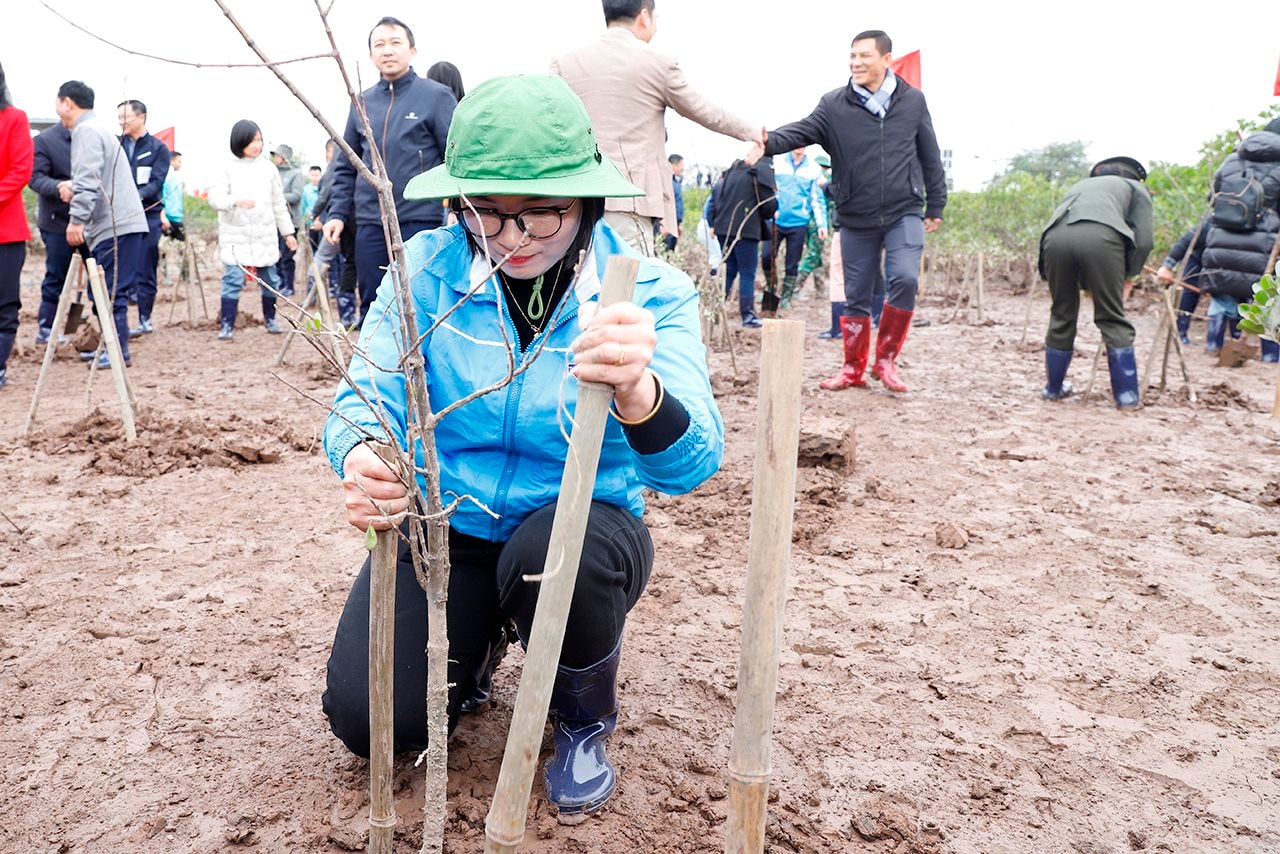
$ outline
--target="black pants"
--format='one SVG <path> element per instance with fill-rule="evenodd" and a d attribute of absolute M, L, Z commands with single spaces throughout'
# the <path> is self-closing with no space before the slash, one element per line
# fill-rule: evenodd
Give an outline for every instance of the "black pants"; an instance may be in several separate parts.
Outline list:
<path fill-rule="evenodd" d="M 0 244 L 0 333 L 16 333 L 18 326 L 18 317 L 21 306 L 20 297 L 20 275 L 26 254 L 26 243 L 21 241 Z"/>
<path fill-rule="evenodd" d="M 1046 346 L 1060 350 L 1073 350 L 1076 333 L 1081 290 L 1089 290 L 1093 299 L 1094 322 L 1109 349 L 1131 348 L 1136 337 L 1134 327 L 1124 314 L 1123 289 L 1125 277 L 1126 245 L 1124 237 L 1108 226 L 1090 221 L 1080 221 L 1072 223 L 1060 222 L 1045 233 L 1042 243 L 1043 262 L 1052 298 L 1050 322 L 1045 341 Z"/>
<path fill-rule="evenodd" d="M 295 250 L 291 250 L 286 246 L 284 235 L 277 235 L 280 257 L 276 265 L 276 269 L 280 279 L 280 290 L 282 294 L 288 295 L 294 293 L 295 277 Z"/>
<path fill-rule="evenodd" d="M 360 302 L 359 319 L 361 324 L 376 299 L 377 291 L 384 278 L 389 261 L 385 235 L 381 222 L 373 224 L 356 224 L 354 252 Z M 402 239 L 407 242 L 410 238 L 421 231 L 439 227 L 440 222 L 408 221 L 400 223 Z"/>
<path fill-rule="evenodd" d="M 779 244 L 785 244 L 784 257 L 784 275 L 794 277 L 798 275 L 799 266 L 806 240 L 807 232 L 807 225 L 789 228 L 778 227 L 777 231 Z"/>
<path fill-rule="evenodd" d="M 456 725 L 460 703 L 472 694 L 490 655 L 490 646 L 507 619 L 513 620 L 521 639 L 529 639 L 540 584 L 522 581 L 522 576 L 543 571 L 555 508 L 551 504 L 530 515 L 507 543 L 494 543 L 452 531 L 449 538 L 451 568 L 447 609 L 449 644 L 449 731 Z M 653 562 L 652 541 L 644 524 L 625 509 L 597 502 L 592 505 L 560 659 L 563 666 L 581 669 L 606 658 L 621 638 L 625 617 L 647 585 Z M 369 756 L 368 660 L 370 564 L 366 559 L 340 617 L 328 666 L 327 687 L 322 702 L 333 732 L 354 754 Z M 402 542 L 397 565 L 394 655 L 394 743 L 397 753 L 426 747 L 426 599 L 414 573 L 408 547 Z"/>

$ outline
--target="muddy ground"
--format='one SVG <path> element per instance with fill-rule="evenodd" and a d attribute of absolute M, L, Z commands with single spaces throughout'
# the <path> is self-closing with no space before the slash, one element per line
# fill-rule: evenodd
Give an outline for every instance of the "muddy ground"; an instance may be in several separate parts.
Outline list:
<path fill-rule="evenodd" d="M 901 366 L 912 392 L 898 398 L 878 389 L 822 393 L 815 384 L 836 366 L 838 345 L 812 337 L 827 320 L 827 303 L 808 298 L 792 314 L 807 321 L 803 422 L 854 426 L 858 461 L 851 473 L 806 466 L 800 474 L 777 709 L 770 852 L 1280 852 L 1280 423 L 1268 415 L 1278 372 L 1255 361 L 1229 371 L 1194 349 L 1188 360 L 1202 403 L 1193 409 L 1174 383 L 1136 414 L 1112 409 L 1104 367 L 1089 403 L 1039 400 L 1047 296 L 1035 299 L 1030 344 L 1020 345 L 1024 299 L 993 287 L 984 326 L 926 297 Z M 363 846 L 367 769 L 330 735 L 318 703 L 331 633 L 362 553 L 361 538 L 343 523 L 337 482 L 318 445 L 322 411 L 284 383 L 326 399 L 334 383 L 315 355 L 298 345 L 284 369 L 270 367 L 281 341 L 249 323 L 230 345 L 213 341 L 213 323 L 169 325 L 163 296 L 157 333 L 135 344 L 132 377 L 143 413 L 137 445 L 123 445 L 109 377 L 99 376 L 87 401 L 85 369 L 65 347 L 54 366 L 34 437 L 21 437 L 39 360 L 30 346 L 14 355 L 0 402 L 0 453 L 8 481 L 0 548 L 0 850 L 18 852 L 339 851 Z M 524 850 L 535 852 L 702 852 L 722 849 L 750 503 L 759 333 L 735 332 L 738 373 L 721 347 L 711 361 L 729 438 L 724 470 L 696 493 L 649 502 L 658 558 L 651 585 L 630 619 L 622 667 L 620 727 L 610 746 L 621 773 L 620 790 L 605 813 L 575 827 L 556 823 L 536 785 Z M 462 723 L 450 746 L 450 851 L 479 851 L 522 656 L 513 653 L 498 672 L 495 705 Z M 400 851 L 417 850 L 421 774 L 399 763 Z M 1098 334 L 1084 325 L 1071 378 L 1084 386 Z M 36 258 L 29 259 L 22 342 L 31 341 Z M 1139 358 L 1145 358 L 1157 315 L 1139 313 Z"/>

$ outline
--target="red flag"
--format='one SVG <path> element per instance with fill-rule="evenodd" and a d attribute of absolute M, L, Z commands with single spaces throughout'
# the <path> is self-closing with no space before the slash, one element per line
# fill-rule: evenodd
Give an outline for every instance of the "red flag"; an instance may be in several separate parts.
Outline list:
<path fill-rule="evenodd" d="M 1277 75 L 1275 83 L 1274 93 L 1276 96 L 1280 96 L 1280 66 L 1277 70 Z"/>
<path fill-rule="evenodd" d="M 175 127 L 170 127 L 159 131 L 154 134 L 155 137 L 165 144 L 170 151 L 174 150 L 176 145 L 175 138 Z"/>
<path fill-rule="evenodd" d="M 892 60 L 891 67 L 893 73 L 903 79 L 910 85 L 917 88 L 921 87 L 921 52 L 917 50 Z"/>

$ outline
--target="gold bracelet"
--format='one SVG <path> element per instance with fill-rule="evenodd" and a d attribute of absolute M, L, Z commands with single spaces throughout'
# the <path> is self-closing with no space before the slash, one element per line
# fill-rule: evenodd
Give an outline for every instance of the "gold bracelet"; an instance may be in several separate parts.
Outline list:
<path fill-rule="evenodd" d="M 609 414 L 619 423 L 625 426 L 635 426 L 643 424 L 651 420 L 657 413 L 661 407 L 665 396 L 665 388 L 659 376 L 650 369 L 646 369 L 653 378 L 658 391 L 654 406 L 646 415 L 636 420 L 627 420 L 621 417 L 616 408 L 616 404 L 611 401 L 609 408 Z"/>

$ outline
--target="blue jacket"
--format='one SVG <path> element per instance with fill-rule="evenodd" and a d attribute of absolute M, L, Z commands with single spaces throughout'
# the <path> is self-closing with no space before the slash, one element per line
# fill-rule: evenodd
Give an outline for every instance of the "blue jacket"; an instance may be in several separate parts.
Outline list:
<path fill-rule="evenodd" d="M 134 177 L 148 222 L 153 228 L 157 227 L 163 207 L 163 186 L 170 167 L 171 155 L 167 146 L 153 135 L 146 133 L 136 141 L 133 153 L 129 160 L 130 169 Z M 139 182 L 140 168 L 149 170 L 144 174 L 147 180 Z M 127 152 L 125 137 L 120 136 L 121 147 Z"/>
<path fill-rule="evenodd" d="M 828 223 L 825 200 L 820 184 L 821 169 L 813 159 L 806 154 L 798 165 L 793 162 L 790 152 L 773 157 L 778 199 L 777 224 L 779 228 L 807 227 L 811 217 L 816 216 L 819 228 L 826 228 Z"/>
<path fill-rule="evenodd" d="M 515 354 L 518 371 L 546 338 L 546 346 L 528 369 L 503 388 L 448 414 L 435 430 L 445 506 L 459 496 L 470 496 L 499 515 L 494 519 L 469 499 L 460 502 L 449 523 L 462 533 L 504 543 L 527 516 L 557 499 L 567 451 L 568 418 L 558 411 L 562 400 L 568 414 L 576 407 L 577 383 L 567 372 L 571 342 L 579 335 L 578 311 L 582 301 L 596 301 L 608 255 L 640 256 L 601 220 L 579 276 L 559 307 L 554 325 L 533 337 L 526 351 Z M 656 454 L 640 455 L 631 448 L 619 425 L 610 418 L 606 427 L 593 498 L 642 515 L 644 487 L 670 494 L 689 492 L 717 471 L 723 457 L 723 425 L 710 388 L 700 330 L 698 294 L 687 276 L 664 262 L 643 257 L 633 301 L 655 314 L 658 342 L 651 368 L 689 413 L 689 428 L 672 446 Z M 484 282 L 489 263 L 473 256 L 460 225 L 419 233 L 406 242 L 406 261 L 416 273 L 411 283 L 419 333 L 426 330 L 446 310 L 461 304 L 423 344 L 432 411 L 439 412 L 454 401 L 502 379 L 508 373 L 505 340 L 518 340 L 493 277 Z M 386 436 L 372 412 L 345 381 L 340 385 L 323 436 L 330 465 L 341 475 L 346 454 L 363 439 Z M 394 366 L 400 361 L 399 312 L 388 275 L 362 328 L 359 345 L 374 365 Z M 408 408 L 402 374 L 378 370 L 357 354 L 348 371 L 368 401 L 379 401 L 400 445 L 404 446 Z M 473 296 L 466 295 L 473 282 L 480 287 Z"/>
<path fill-rule="evenodd" d="M 34 151 L 33 171 L 28 185 L 39 195 L 38 230 L 64 232 L 69 224 L 69 203 L 61 201 L 58 191 L 58 184 L 62 181 L 71 179 L 71 131 L 60 124 L 54 124 L 37 135 L 33 141 Z"/>
<path fill-rule="evenodd" d="M 401 194 L 410 179 L 442 163 L 449 129 L 456 101 L 450 89 L 438 82 L 420 78 L 411 67 L 404 76 L 392 83 L 384 79 L 364 91 L 365 108 L 392 182 L 399 222 L 424 222 L 433 227 L 443 223 L 443 206 L 439 200 L 406 201 Z M 376 190 L 363 179 L 358 181 L 355 169 L 340 149 L 335 153 L 333 191 L 327 211 L 328 219 L 338 219 L 349 224 L 381 224 L 381 217 Z M 342 137 L 371 167 L 371 158 L 353 106 Z"/>

